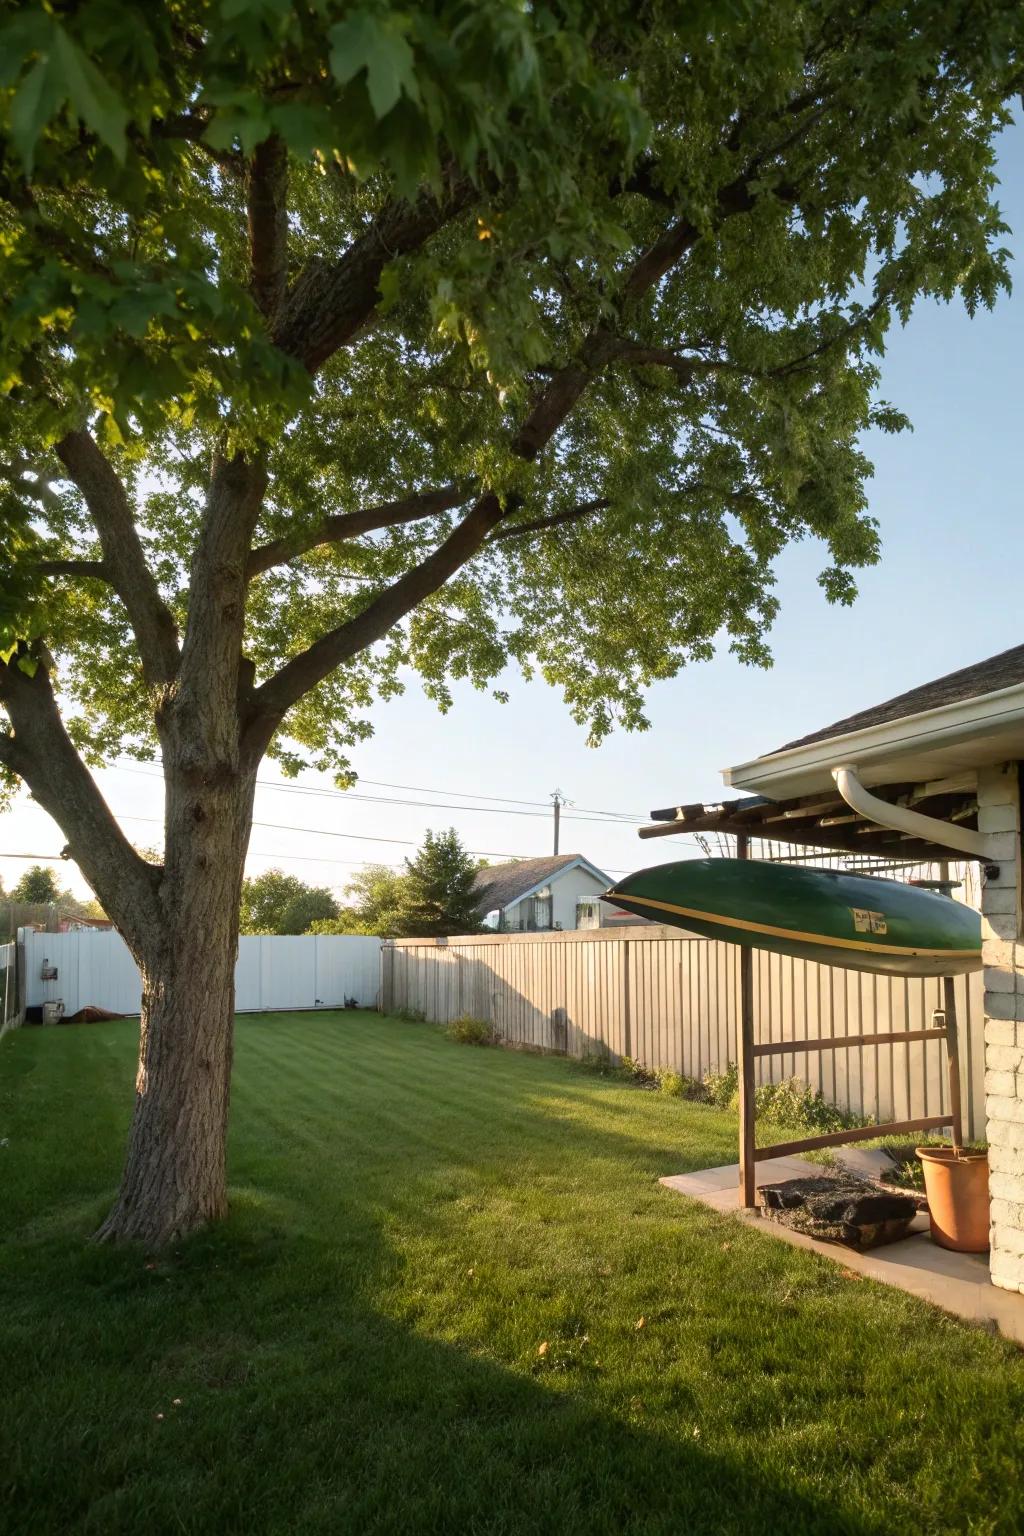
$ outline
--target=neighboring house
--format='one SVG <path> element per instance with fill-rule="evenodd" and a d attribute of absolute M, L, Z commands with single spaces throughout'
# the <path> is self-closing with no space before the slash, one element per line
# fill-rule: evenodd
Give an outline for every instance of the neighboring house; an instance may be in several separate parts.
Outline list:
<path fill-rule="evenodd" d="M 716 805 L 680 804 L 654 813 L 656 826 L 641 830 L 644 837 L 684 832 L 725 832 L 912 861 L 967 857 L 980 863 L 985 999 L 985 1079 L 991 1203 L 990 1276 L 997 1287 L 1024 1292 L 1024 922 L 1022 918 L 1022 791 L 1024 773 L 1024 646 L 1018 646 L 817 730 L 774 751 L 725 770 L 725 781 L 748 796 Z"/>
<path fill-rule="evenodd" d="M 609 877 L 579 854 L 566 854 L 513 861 L 480 869 L 476 879 L 481 919 L 488 927 L 510 932 L 565 930 L 600 927 L 602 923 L 601 895 L 611 884 Z"/>

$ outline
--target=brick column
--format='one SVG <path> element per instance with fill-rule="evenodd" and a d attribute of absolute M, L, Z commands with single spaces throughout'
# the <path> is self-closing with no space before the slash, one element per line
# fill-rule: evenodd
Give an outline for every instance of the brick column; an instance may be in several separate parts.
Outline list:
<path fill-rule="evenodd" d="M 1009 1290 L 1024 1291 L 1024 945 L 1021 941 L 1021 845 L 1020 796 L 1016 764 L 980 770 L 978 783 L 979 829 L 993 837 L 993 862 L 999 865 L 998 878 L 985 880 L 982 896 L 982 923 L 985 994 L 985 1093 L 990 1172 L 990 1271 L 993 1284 Z"/>

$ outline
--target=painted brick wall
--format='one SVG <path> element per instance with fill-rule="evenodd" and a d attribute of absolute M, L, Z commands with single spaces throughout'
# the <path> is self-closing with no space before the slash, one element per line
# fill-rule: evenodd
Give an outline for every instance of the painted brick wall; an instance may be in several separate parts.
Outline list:
<path fill-rule="evenodd" d="M 990 1149 L 991 1243 L 990 1264 L 992 1283 L 1006 1289 L 1024 1292 L 1024 944 L 1021 940 L 1020 800 L 1017 765 L 981 770 L 978 784 L 979 828 L 993 838 L 993 861 L 999 864 L 999 878 L 986 880 L 982 895 L 985 1002 L 985 1079 L 987 1134 Z"/>

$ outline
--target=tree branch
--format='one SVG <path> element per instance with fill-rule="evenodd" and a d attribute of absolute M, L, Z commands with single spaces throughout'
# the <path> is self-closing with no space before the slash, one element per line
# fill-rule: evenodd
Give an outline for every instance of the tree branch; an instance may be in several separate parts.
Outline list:
<path fill-rule="evenodd" d="M 262 314 L 272 323 L 278 314 L 287 289 L 288 273 L 287 239 L 288 229 L 287 193 L 288 163 L 287 145 L 276 135 L 272 135 L 257 147 L 248 165 L 246 193 L 251 271 L 250 284 L 256 302 Z"/>
<path fill-rule="evenodd" d="M 14 462 L 0 464 L 0 473 L 19 494 L 38 503 L 43 509 L 52 513 L 60 511 L 60 498 L 49 483 L 54 477 L 52 470 L 46 473 L 39 469 L 28 459 L 20 459 Z"/>
<path fill-rule="evenodd" d="M 146 680 L 151 687 L 166 686 L 175 676 L 179 660 L 177 630 L 173 617 L 161 598 L 155 579 L 148 566 L 124 484 L 86 430 L 70 432 L 57 444 L 56 453 L 85 500 L 102 545 L 104 570 L 124 604 L 136 638 Z"/>
<path fill-rule="evenodd" d="M 513 451 L 532 462 L 560 427 L 593 378 L 622 353 L 623 343 L 603 327 L 595 327 L 584 340 L 574 361 L 559 369 L 541 392 L 513 442 Z M 631 308 L 661 281 L 706 232 L 685 217 L 671 224 L 639 257 L 627 275 L 619 294 L 619 310 Z M 756 200 L 747 183 L 752 174 L 748 169 L 721 190 L 717 200 L 717 221 L 751 210 Z M 796 197 L 794 189 L 779 186 L 770 194 L 789 202 Z"/>
<path fill-rule="evenodd" d="M 154 122 L 153 129 L 155 135 L 164 139 L 180 139 L 192 144 L 221 169 L 242 177 L 246 168 L 244 157 L 236 151 L 215 149 L 204 137 L 211 119 L 209 113 L 199 114 L 193 113 L 172 114 L 165 118 Z"/>
<path fill-rule="evenodd" d="M 290 661 L 253 692 L 251 710 L 243 730 L 243 752 L 249 761 L 258 761 L 288 709 L 340 665 L 382 638 L 392 627 L 441 586 L 477 553 L 492 530 L 515 507 L 503 506 L 496 494 L 488 493 L 478 499 L 462 521 L 431 554 L 375 598 L 359 615 L 321 636 L 315 643 Z"/>
<path fill-rule="evenodd" d="M 64 576 L 101 579 L 108 582 L 113 581 L 105 561 L 69 558 L 41 561 L 38 568 L 42 575 L 55 577 Z"/>
<path fill-rule="evenodd" d="M 248 580 L 275 566 L 285 563 L 321 545 L 338 542 L 380 529 L 412 522 L 458 506 L 467 499 L 470 492 L 466 486 L 451 484 L 433 491 L 413 494 L 401 500 L 329 517 L 310 529 L 300 529 L 253 549 L 248 557 L 247 574 Z"/>
<path fill-rule="evenodd" d="M 242 649 L 244 630 L 248 553 L 268 482 L 264 464 L 241 456 L 215 456 L 200 534 L 196 542 L 190 578 L 188 619 L 182 649 L 177 688 L 171 704 L 178 740 L 189 755 L 233 772 L 238 752 L 238 697 L 244 675 Z"/>
<path fill-rule="evenodd" d="M 243 730 L 243 752 L 251 758 L 262 754 L 288 709 L 336 667 L 376 641 L 471 558 L 497 527 L 521 503 L 502 505 L 494 493 L 485 493 L 449 537 L 427 558 L 388 588 L 355 618 L 329 632 L 271 676 L 251 697 L 252 715 Z M 400 250 L 413 249 L 468 203 L 471 193 L 469 188 L 451 194 L 446 206 L 423 196 L 413 205 L 401 204 L 391 210 L 386 252 L 380 220 L 333 268 L 314 267 L 296 286 L 286 303 L 279 342 L 313 370 L 361 328 L 375 307 L 379 275 L 386 260 Z M 511 444 L 514 453 L 533 461 L 564 422 L 592 379 L 617 356 L 621 343 L 601 325 L 589 332 L 573 361 L 557 371 L 541 391 Z M 627 311 L 649 292 L 706 232 L 684 217 L 674 222 L 635 262 L 618 294 L 619 312 Z M 748 184 L 755 175 L 749 167 L 718 192 L 716 221 L 753 209 L 757 197 Z M 789 187 L 775 187 L 770 194 L 794 202 L 797 194 Z"/>
<path fill-rule="evenodd" d="M 412 203 L 404 201 L 388 204 L 365 233 L 355 240 L 338 261 L 313 260 L 298 276 L 285 297 L 274 336 L 276 344 L 314 373 L 367 324 L 379 302 L 379 279 L 387 261 L 417 249 L 468 205 L 475 191 L 468 179 L 455 180 L 441 200 L 425 191 Z"/>
<path fill-rule="evenodd" d="M 607 509 L 612 504 L 610 498 L 599 498 L 581 504 L 576 507 L 546 517 L 535 519 L 521 524 L 498 528 L 486 541 L 487 546 L 506 540 L 532 536 L 538 533 L 581 520 L 595 512 Z"/>
<path fill-rule="evenodd" d="M 0 699 L 14 727 L 14 734 L 0 734 L 0 760 L 26 783 L 36 801 L 52 816 L 68 840 L 68 852 L 81 869 L 104 907 L 132 946 L 142 924 L 159 924 L 161 920 L 157 881 L 161 872 L 138 855 L 120 829 L 65 730 L 50 681 L 46 658 L 40 659 L 31 678 L 21 670 L 15 657 L 0 667 Z"/>
<path fill-rule="evenodd" d="M 613 197 L 628 193 L 640 195 L 647 200 L 674 211 L 677 206 L 677 201 L 661 184 L 657 177 L 660 167 L 660 162 L 656 157 L 648 156 L 634 164 L 628 174 L 615 176 L 609 184 L 609 192 Z"/>

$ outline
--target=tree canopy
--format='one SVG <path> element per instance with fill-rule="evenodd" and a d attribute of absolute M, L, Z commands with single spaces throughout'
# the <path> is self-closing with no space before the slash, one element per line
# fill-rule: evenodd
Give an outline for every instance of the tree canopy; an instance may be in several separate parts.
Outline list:
<path fill-rule="evenodd" d="M 329 889 L 308 885 L 300 879 L 276 869 L 269 869 L 262 874 L 243 881 L 240 914 L 240 932 L 248 934 L 300 935 L 307 932 L 314 923 L 337 918 L 338 905 Z"/>
<path fill-rule="evenodd" d="M 0 625 L 27 669 L 51 657 L 78 746 L 91 757 L 154 749 L 153 693 L 178 675 L 177 641 L 208 589 L 195 581 L 212 506 L 243 462 L 256 465 L 242 495 L 251 529 L 244 622 L 254 745 L 344 773 L 373 697 L 398 691 L 411 665 L 443 708 L 452 677 L 491 687 L 509 661 L 558 685 L 596 740 L 616 723 L 642 726 L 644 688 L 708 652 L 721 632 L 745 660 L 766 660 L 774 559 L 788 541 L 813 535 L 825 548 L 821 580 L 830 598 L 851 599 L 854 569 L 878 557 L 859 435 L 904 425 L 899 409 L 876 398 L 884 332 L 923 294 L 988 306 L 1008 279 L 993 172 L 993 141 L 1017 85 L 1018 5 L 825 0 L 680 6 L 439 0 L 425 6 L 244 0 L 216 6 L 89 0 L 69 8 L 23 4 L 2 27 L 0 284 L 5 302 L 0 375 L 13 402 L 0 430 L 0 525 L 7 557 Z"/>
<path fill-rule="evenodd" d="M 345 889 L 346 900 L 336 917 L 312 923 L 309 931 L 318 934 L 366 934 L 390 937 L 442 936 L 477 932 L 481 919 L 473 883 L 480 864 L 466 852 L 454 828 L 444 832 L 427 831 L 422 845 L 400 872 L 385 865 L 371 865 L 354 876 Z"/>
<path fill-rule="evenodd" d="M 336 918 L 313 922 L 310 932 L 325 934 L 357 934 L 387 936 L 400 936 L 400 913 L 404 875 L 384 864 L 372 864 L 357 873 L 345 887 L 345 899 Z"/>
<path fill-rule="evenodd" d="M 27 868 L 11 891 L 11 900 L 16 902 L 31 903 L 53 903 L 68 899 L 68 893 L 61 888 L 52 870 L 42 865 L 34 865 Z"/>

